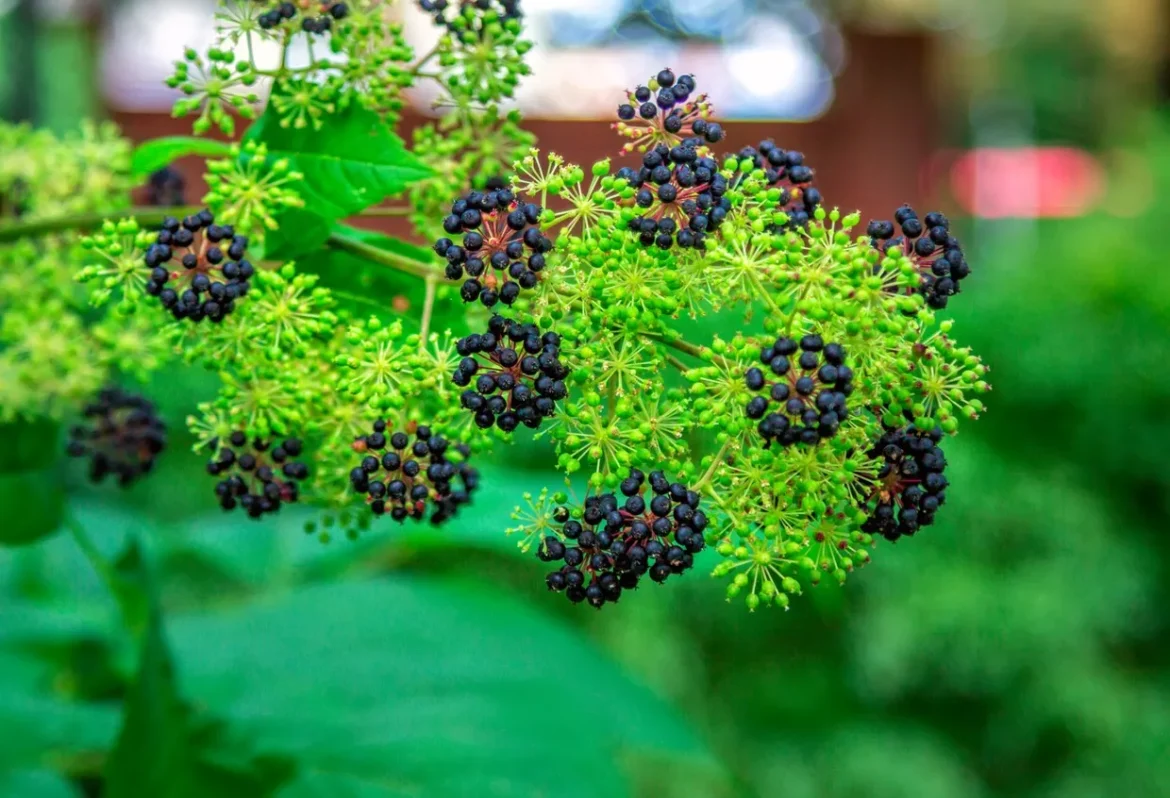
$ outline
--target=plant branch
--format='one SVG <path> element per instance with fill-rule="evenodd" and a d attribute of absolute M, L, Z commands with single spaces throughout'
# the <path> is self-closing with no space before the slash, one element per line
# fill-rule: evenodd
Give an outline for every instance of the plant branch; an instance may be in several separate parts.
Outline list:
<path fill-rule="evenodd" d="M 134 218 L 140 225 L 147 228 L 161 225 L 165 217 L 171 216 L 177 218 L 198 213 L 202 208 L 198 206 L 175 206 L 171 207 L 135 207 L 107 213 L 91 213 L 67 215 L 18 222 L 0 223 L 0 244 L 30 237 L 38 237 L 54 233 L 74 230 L 85 231 L 95 229 L 108 219 Z"/>
<path fill-rule="evenodd" d="M 692 488 L 697 491 L 705 487 L 722 463 L 725 455 L 731 443 L 730 437 L 724 443 L 713 459 L 707 470 Z"/>
<path fill-rule="evenodd" d="M 429 335 L 438 278 L 434 275 L 430 275 L 425 278 L 425 295 L 421 321 L 419 347 L 420 351 L 425 348 L 428 335 Z"/>
<path fill-rule="evenodd" d="M 369 208 L 359 212 L 358 215 L 364 217 L 396 217 L 409 215 L 414 209 L 408 206 L 392 206 L 390 207 Z"/>
<path fill-rule="evenodd" d="M 437 279 L 442 278 L 442 272 L 436 267 L 371 245 L 339 233 L 332 233 L 326 243 L 328 247 L 347 252 L 355 256 L 425 280 L 432 278 Z"/>
<path fill-rule="evenodd" d="M 705 353 L 709 354 L 711 360 L 722 367 L 726 367 L 730 365 L 729 361 L 705 348 L 680 339 L 669 339 L 657 333 L 646 332 L 641 335 L 654 341 L 700 359 L 706 359 Z"/>

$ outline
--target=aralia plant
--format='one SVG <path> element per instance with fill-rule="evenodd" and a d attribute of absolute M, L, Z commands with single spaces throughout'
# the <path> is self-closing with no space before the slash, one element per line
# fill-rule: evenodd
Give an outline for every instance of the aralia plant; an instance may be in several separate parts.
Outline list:
<path fill-rule="evenodd" d="M 953 339 L 945 311 L 969 277 L 968 261 L 945 216 L 904 207 L 867 225 L 827 204 L 803 155 L 768 140 L 732 153 L 721 148 L 725 130 L 698 76 L 665 69 L 615 99 L 614 157 L 584 167 L 537 148 L 506 103 L 527 71 L 521 8 L 510 0 L 422 0 L 439 33 L 433 50 L 414 53 L 382 0 L 271 2 L 222 2 L 212 48 L 185 52 L 168 83 L 179 93 L 174 115 L 193 119 L 193 135 L 129 144 L 106 124 L 60 138 L 21 126 L 0 127 L 0 416 L 9 425 L 67 424 L 69 455 L 89 459 L 91 475 L 127 484 L 149 475 L 166 439 L 164 419 L 130 385 L 153 370 L 194 363 L 219 375 L 219 394 L 186 420 L 207 463 L 207 503 L 260 520 L 293 502 L 313 504 L 350 535 L 394 534 L 396 523 L 447 523 L 476 498 L 481 465 L 520 435 L 548 440 L 565 481 L 516 499 L 517 544 L 545 563 L 548 589 L 597 608 L 706 563 L 748 607 L 783 606 L 806 585 L 839 580 L 867 561 L 876 540 L 900 541 L 934 522 L 947 497 L 945 439 L 982 412 L 987 368 Z M 426 83 L 442 115 L 414 131 L 409 148 L 394 132 L 407 93 Z M 168 164 L 188 154 L 204 157 L 208 192 L 197 205 L 183 206 L 185 185 Z M 374 232 L 362 220 L 386 215 L 409 218 L 421 247 Z M 148 181 L 151 205 L 132 206 L 131 189 Z"/>

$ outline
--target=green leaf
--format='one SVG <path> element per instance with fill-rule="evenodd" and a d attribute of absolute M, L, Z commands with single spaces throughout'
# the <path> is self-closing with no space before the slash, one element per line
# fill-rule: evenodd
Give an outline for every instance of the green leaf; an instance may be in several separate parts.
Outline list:
<path fill-rule="evenodd" d="M 106 767 L 104 795 L 110 798 L 144 796 L 177 796 L 192 795 L 195 758 L 191 743 L 187 712 L 178 695 L 173 666 L 164 634 L 161 610 L 155 605 L 150 607 L 148 625 L 142 641 L 138 672 L 126 698 L 123 725 Z M 142 561 L 139 555 L 135 560 L 141 568 Z"/>
<path fill-rule="evenodd" d="M 333 223 L 403 191 L 407 186 L 432 174 L 430 169 L 405 148 L 404 143 L 379 116 L 351 102 L 345 109 L 328 117 L 322 129 L 282 128 L 271 105 L 248 131 L 244 139 L 265 143 L 271 157 L 289 159 L 294 169 L 305 177 L 299 188 L 305 203 L 304 208 L 291 210 L 278 215 L 279 229 L 267 237 L 266 254 L 273 259 L 292 259 L 318 248 L 327 238 Z"/>
<path fill-rule="evenodd" d="M 181 136 L 171 136 L 149 140 L 139 145 L 133 152 L 131 163 L 131 174 L 135 177 L 144 177 L 167 166 L 181 157 L 192 155 L 207 157 L 225 157 L 231 155 L 231 144 L 204 138 Z"/>
<path fill-rule="evenodd" d="M 106 750 L 117 730 L 117 713 L 107 708 L 68 702 L 58 698 L 25 691 L 17 691 L 0 690 L 0 729 L 19 731 L 5 736 L 5 744 L 0 747 L 0 771 L 33 765 L 46 765 L 62 757 L 87 755 Z M 0 679 L 5 678 L 5 671 L 0 668 Z"/>
<path fill-rule="evenodd" d="M 269 794 L 292 775 L 292 765 L 285 760 L 271 759 L 260 761 L 239 754 L 237 745 L 223 745 L 221 724 L 212 718 L 198 717 L 181 698 L 153 579 L 136 540 L 113 566 L 119 582 L 116 593 L 132 625 L 139 610 L 147 614 L 137 674 L 125 700 L 123 724 L 106 766 L 103 796 L 107 798 L 136 798 L 147 795 L 162 798 L 181 798 L 211 795 L 246 798 Z"/>
<path fill-rule="evenodd" d="M 77 794 L 70 782 L 53 772 L 41 770 L 21 770 L 0 775 L 0 796 L 19 796 L 23 798 L 76 798 Z"/>
<path fill-rule="evenodd" d="M 59 459 L 60 425 L 52 421 L 40 419 L 33 421 L 22 421 L 0 425 L 0 507 L 5 508 L 4 518 L 0 525 L 0 545 L 25 545 L 43 539 L 57 530 L 63 517 L 65 496 L 57 463 Z"/>
<path fill-rule="evenodd" d="M 712 759 L 695 735 L 665 703 L 634 682 L 572 632 L 500 591 L 395 576 L 391 579 L 306 588 L 229 612 L 172 619 L 172 639 L 190 697 L 226 720 L 262 754 L 296 757 L 300 776 L 281 793 L 285 796 L 528 795 L 588 796 L 621 794 L 625 781 L 622 763 L 637 756 L 641 768 L 660 761 L 673 771 L 711 773 Z"/>

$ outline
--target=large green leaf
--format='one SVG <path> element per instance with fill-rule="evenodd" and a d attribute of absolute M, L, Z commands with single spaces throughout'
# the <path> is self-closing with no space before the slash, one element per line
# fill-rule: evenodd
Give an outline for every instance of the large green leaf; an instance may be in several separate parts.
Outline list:
<path fill-rule="evenodd" d="M 225 157 L 231 154 L 231 144 L 206 138 L 183 136 L 171 136 L 149 140 L 137 146 L 132 154 L 131 173 L 134 177 L 144 177 L 170 164 L 179 158 L 191 155 L 210 157 Z"/>
<path fill-rule="evenodd" d="M 258 767 L 250 758 L 228 748 L 220 749 L 220 724 L 212 719 L 198 717 L 181 697 L 154 582 L 140 549 L 134 541 L 115 564 L 119 599 L 132 626 L 139 607 L 147 614 L 137 673 L 126 697 L 122 726 L 106 766 L 103 796 L 107 798 L 138 798 L 145 795 L 160 798 L 194 798 L 206 795 L 252 797 L 268 794 L 291 775 L 292 766 Z"/>
<path fill-rule="evenodd" d="M 4 517 L 0 524 L 0 545 L 22 545 L 35 542 L 55 532 L 63 516 L 65 497 L 58 471 L 60 426 L 47 420 L 23 421 L 0 425 L 0 507 L 4 508 Z"/>
<path fill-rule="evenodd" d="M 344 109 L 327 117 L 321 129 L 282 127 L 272 105 L 249 129 L 244 138 L 264 143 L 272 157 L 287 158 L 304 177 L 299 189 L 305 202 L 304 208 L 291 210 L 278 216 L 279 228 L 266 239 L 266 255 L 276 259 L 296 258 L 319 247 L 327 238 L 333 223 L 402 191 L 411 183 L 429 177 L 431 170 L 407 150 L 403 142 L 378 115 L 363 108 L 357 103 L 350 103 Z"/>
<path fill-rule="evenodd" d="M 388 580 L 312 587 L 222 614 L 174 618 L 171 625 L 174 648 L 189 697 L 229 721 L 239 735 L 253 741 L 259 753 L 295 757 L 301 774 L 284 792 L 285 796 L 521 795 L 595 796 L 620 794 L 624 789 L 623 763 L 666 764 L 675 772 L 711 773 L 711 756 L 672 709 L 634 682 L 575 634 L 499 591 L 398 577 Z"/>

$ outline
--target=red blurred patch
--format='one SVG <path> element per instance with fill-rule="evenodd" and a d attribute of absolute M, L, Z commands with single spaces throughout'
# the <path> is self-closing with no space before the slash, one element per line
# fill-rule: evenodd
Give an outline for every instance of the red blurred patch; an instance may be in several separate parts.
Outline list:
<path fill-rule="evenodd" d="M 951 164 L 950 181 L 953 194 L 960 206 L 971 215 L 987 218 L 1077 217 L 1088 213 L 1103 194 L 1103 168 L 1092 155 L 1085 151 L 1069 147 L 1035 147 L 1031 148 L 982 148 L 959 154 Z"/>

